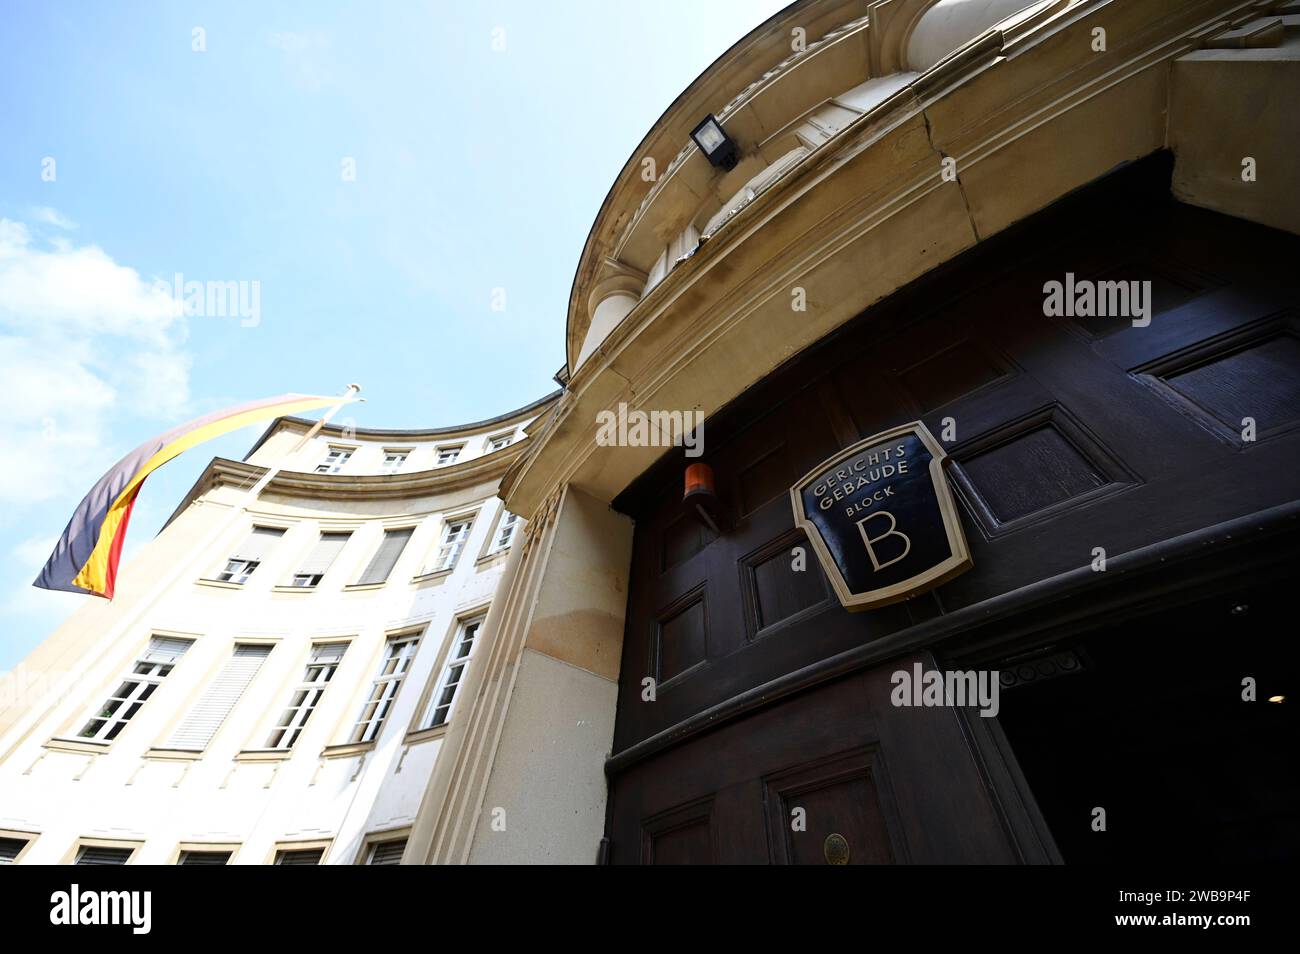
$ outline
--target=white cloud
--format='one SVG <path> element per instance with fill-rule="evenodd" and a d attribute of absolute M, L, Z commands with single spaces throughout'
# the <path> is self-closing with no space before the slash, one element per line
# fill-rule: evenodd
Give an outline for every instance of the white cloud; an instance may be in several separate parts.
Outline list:
<path fill-rule="evenodd" d="M 34 207 L 31 211 L 31 217 L 35 221 L 64 230 L 75 230 L 78 226 L 75 222 L 52 207 L 45 206 L 41 207 Z"/>
<path fill-rule="evenodd" d="M 123 336 L 162 345 L 184 324 L 181 305 L 165 291 L 145 282 L 134 269 L 118 264 L 96 245 L 74 246 L 63 239 L 56 239 L 48 250 L 36 248 L 25 224 L 0 218 L 0 323 L 15 330 L 73 332 L 81 336 Z"/>
<path fill-rule="evenodd" d="M 181 348 L 187 329 L 177 301 L 93 244 L 75 245 L 61 237 L 40 246 L 25 223 L 0 218 L 0 376 L 10 396 L 11 415 L 3 432 L 7 466 L 0 468 L 0 503 L 27 504 L 67 495 L 73 503 L 128 446 L 119 446 L 110 433 L 115 414 L 173 419 L 188 406 L 190 356 Z"/>

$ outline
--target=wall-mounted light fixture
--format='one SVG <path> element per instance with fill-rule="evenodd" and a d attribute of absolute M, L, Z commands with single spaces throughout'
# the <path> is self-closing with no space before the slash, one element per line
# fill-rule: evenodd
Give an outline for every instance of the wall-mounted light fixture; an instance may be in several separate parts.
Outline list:
<path fill-rule="evenodd" d="M 710 465 L 702 463 L 687 464 L 685 475 L 685 486 L 683 502 L 698 518 L 716 534 L 721 534 L 716 519 L 718 507 L 713 471 Z"/>
<path fill-rule="evenodd" d="M 704 155 L 713 166 L 722 168 L 727 171 L 734 169 L 739 159 L 739 150 L 736 144 L 726 133 L 719 122 L 713 114 L 709 114 L 691 133 L 691 137 Z"/>

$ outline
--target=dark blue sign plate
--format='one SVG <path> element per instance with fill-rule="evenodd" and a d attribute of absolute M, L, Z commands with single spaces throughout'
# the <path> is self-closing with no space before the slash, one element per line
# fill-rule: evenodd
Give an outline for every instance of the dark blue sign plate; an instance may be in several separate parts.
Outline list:
<path fill-rule="evenodd" d="M 944 473 L 945 452 L 922 422 L 914 422 L 871 437 L 852 446 L 817 467 L 790 489 L 796 524 L 804 530 L 844 606 L 854 611 L 911 598 L 969 569 L 972 565 L 961 524 Z"/>

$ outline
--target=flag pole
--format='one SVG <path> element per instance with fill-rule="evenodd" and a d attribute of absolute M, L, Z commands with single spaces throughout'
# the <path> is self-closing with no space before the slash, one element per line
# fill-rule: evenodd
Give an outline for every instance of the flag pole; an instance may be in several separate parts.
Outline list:
<path fill-rule="evenodd" d="M 365 400 L 354 397 L 362 390 L 359 384 L 354 383 L 348 385 L 338 402 L 330 406 L 329 410 L 314 424 L 292 448 L 278 459 L 247 492 L 238 506 L 232 512 L 237 513 L 245 511 L 252 502 L 256 500 L 262 491 L 281 471 L 285 463 L 295 456 L 305 445 L 317 435 L 320 431 L 344 405 L 354 400 Z"/>
<path fill-rule="evenodd" d="M 121 635 L 151 609 L 177 581 L 187 574 L 197 560 L 205 558 L 207 549 L 221 537 L 283 468 L 287 461 L 320 432 L 322 428 L 345 404 L 362 399 L 355 396 L 362 388 L 357 384 L 349 384 L 336 402 L 306 433 L 291 450 L 280 457 L 242 497 L 225 520 L 221 520 L 188 551 L 188 559 L 179 559 L 137 603 L 110 627 L 100 640 L 101 653 L 93 660 L 80 659 L 65 674 L 69 681 L 81 679 L 107 658 L 112 659 L 112 651 Z M 5 759 L 40 719 L 70 698 L 70 694 L 65 691 L 43 708 L 34 705 L 0 737 L 0 743 L 7 743 L 9 739 L 17 739 L 6 749 L 0 746 L 0 762 Z"/>

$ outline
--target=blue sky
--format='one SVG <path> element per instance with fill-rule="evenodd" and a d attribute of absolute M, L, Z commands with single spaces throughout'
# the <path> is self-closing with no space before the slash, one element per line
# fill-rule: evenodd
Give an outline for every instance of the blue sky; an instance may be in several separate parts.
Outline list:
<path fill-rule="evenodd" d="M 564 309 L 578 254 L 600 203 L 621 166 L 660 113 L 716 56 L 783 5 L 779 0 L 714 0 L 374 3 L 4 2 L 0 4 L 0 375 L 17 412 L 0 443 L 0 670 L 11 668 L 85 597 L 35 590 L 30 583 L 84 492 L 122 454 L 155 433 L 216 407 L 288 391 L 335 393 L 351 380 L 363 383 L 368 401 L 352 413 L 359 425 L 431 427 L 479 419 L 523 404 L 554 388 L 550 377 L 563 363 Z M 212 456 L 242 457 L 258 431 L 230 435 L 173 462 L 148 479 L 133 516 L 125 559 L 150 539 Z M 185 315 L 156 283 L 190 281 L 258 283 L 257 317 Z M 492 310 L 494 289 L 504 289 L 505 311 Z"/>

